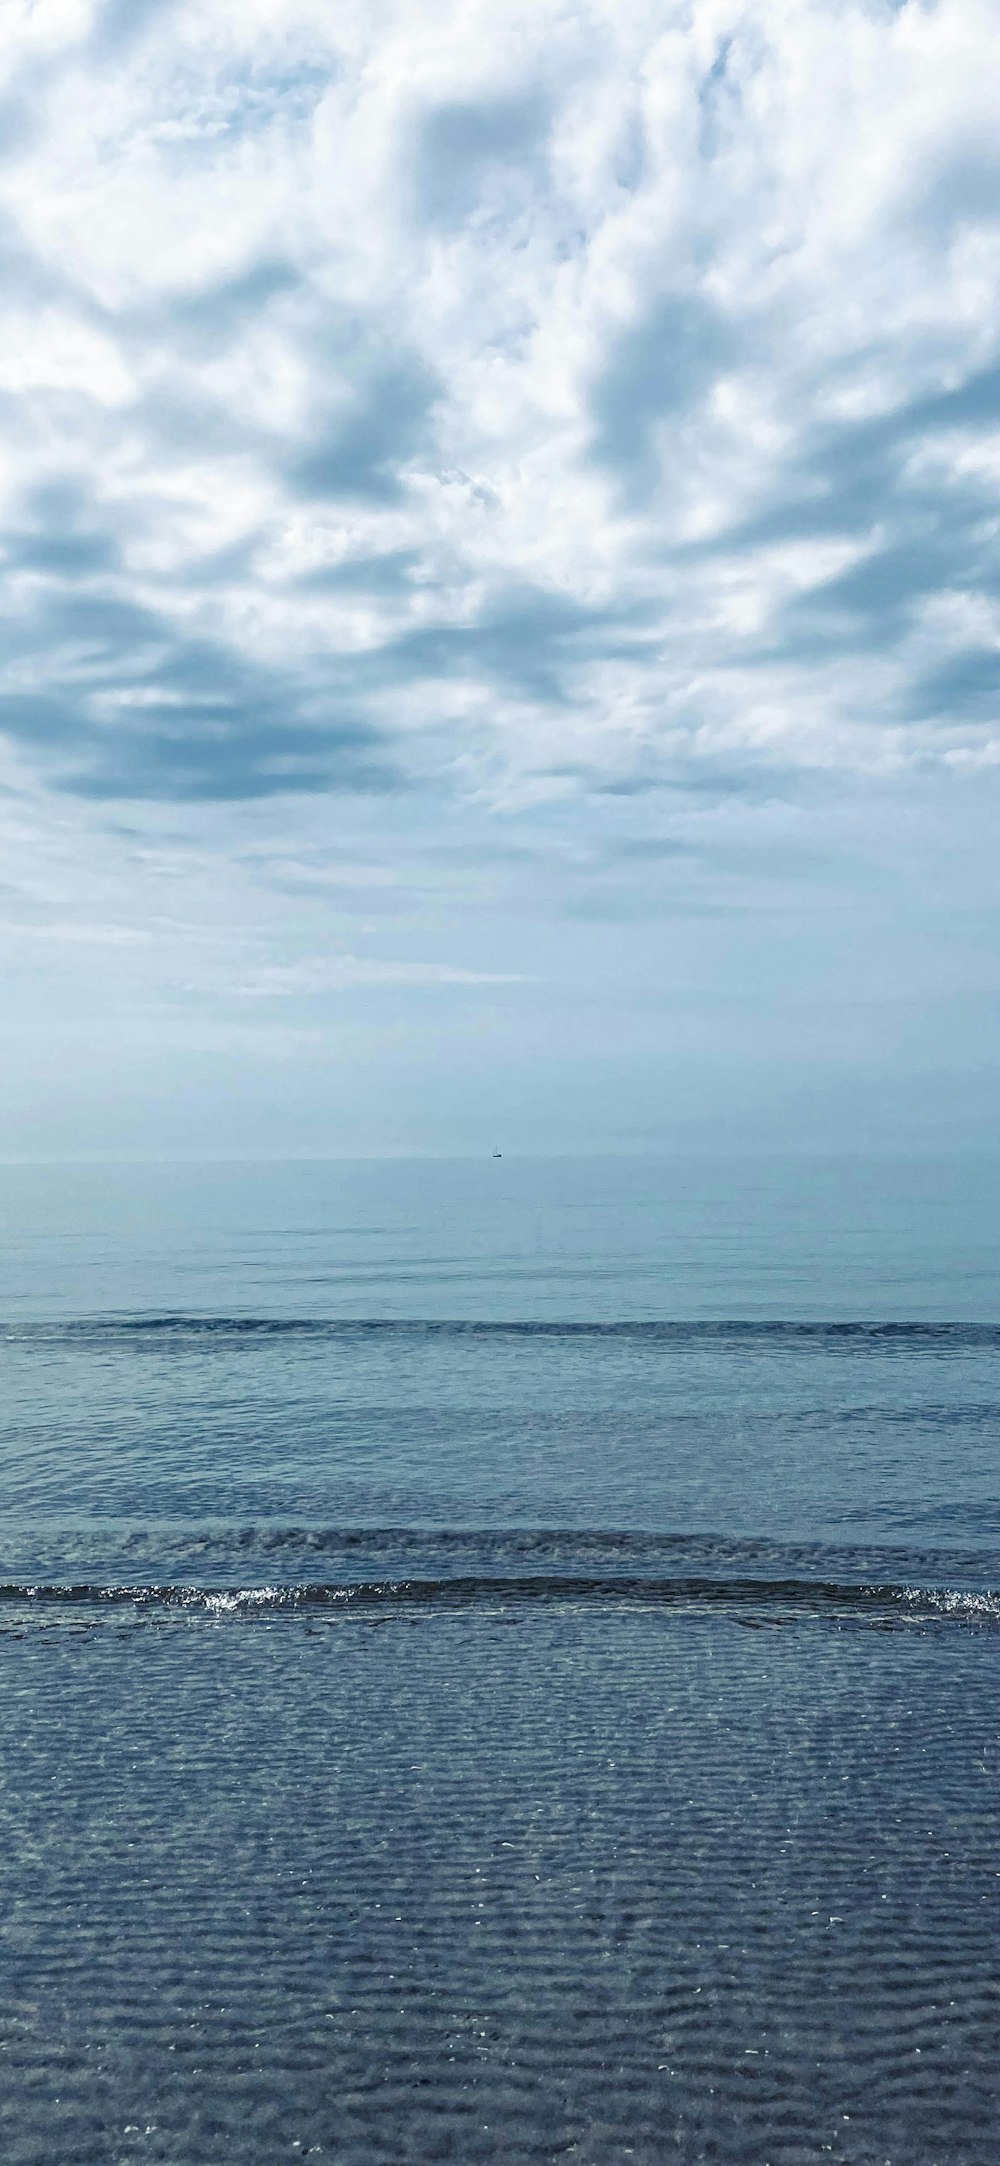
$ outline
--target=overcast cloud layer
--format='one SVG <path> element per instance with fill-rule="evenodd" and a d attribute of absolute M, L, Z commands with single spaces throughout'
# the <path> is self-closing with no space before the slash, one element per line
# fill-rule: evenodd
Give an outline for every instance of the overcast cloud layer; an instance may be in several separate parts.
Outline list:
<path fill-rule="evenodd" d="M 0 17 L 0 672 L 7 968 L 16 1026 L 5 1104 L 10 1148 L 478 1146 L 480 1122 L 511 1121 L 526 1143 L 648 1142 L 740 1102 L 842 1090 L 843 1134 L 872 1094 L 903 1108 L 919 1071 L 917 1130 L 941 1140 L 956 1079 L 962 1118 L 986 1121 L 997 1052 L 992 831 L 1000 750 L 1000 158 L 995 117 L 1000 25 L 993 7 L 785 0 L 374 6 L 293 0 L 9 0 Z"/>

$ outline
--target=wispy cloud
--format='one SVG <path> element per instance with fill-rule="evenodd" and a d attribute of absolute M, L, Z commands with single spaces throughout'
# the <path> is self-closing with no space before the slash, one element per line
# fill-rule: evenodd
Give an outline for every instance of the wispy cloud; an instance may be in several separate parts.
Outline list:
<path fill-rule="evenodd" d="M 238 996 L 259 999 L 286 998 L 356 987 L 391 987 L 478 986 L 521 984 L 531 982 L 522 974 L 475 971 L 436 962 L 381 959 L 342 955 L 299 958 L 291 963 L 268 965 L 243 979 L 234 989 Z"/>

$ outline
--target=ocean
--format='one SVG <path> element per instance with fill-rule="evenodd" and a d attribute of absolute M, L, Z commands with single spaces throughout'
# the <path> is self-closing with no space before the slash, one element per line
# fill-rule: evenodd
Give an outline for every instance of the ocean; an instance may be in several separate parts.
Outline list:
<path fill-rule="evenodd" d="M 271 2161 L 466 2162 L 754 2166 L 994 2166 L 1000 2098 L 1000 1377 L 1000 1167 L 971 1162 L 491 1160 L 0 1168 L 0 1333 L 4 1377 L 0 1507 L 0 1894 L 0 2158 L 9 2166 L 271 2166 Z"/>

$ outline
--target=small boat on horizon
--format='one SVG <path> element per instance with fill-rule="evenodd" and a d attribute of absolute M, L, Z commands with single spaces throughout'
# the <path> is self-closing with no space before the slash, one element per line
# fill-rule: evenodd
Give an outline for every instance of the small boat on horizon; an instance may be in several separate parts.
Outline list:
<path fill-rule="evenodd" d="M 498 1146 L 494 1146 L 492 1153 L 492 1157 L 495 1161 L 501 1159 L 502 1153 Z"/>

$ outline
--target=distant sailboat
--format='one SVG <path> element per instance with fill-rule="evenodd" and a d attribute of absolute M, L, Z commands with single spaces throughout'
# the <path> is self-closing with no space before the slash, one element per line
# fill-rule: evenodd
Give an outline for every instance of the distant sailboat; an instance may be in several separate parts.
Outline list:
<path fill-rule="evenodd" d="M 502 1155 L 500 1148 L 496 1146 L 494 1146 L 492 1153 L 493 1160 L 497 1160 L 501 1159 Z"/>

